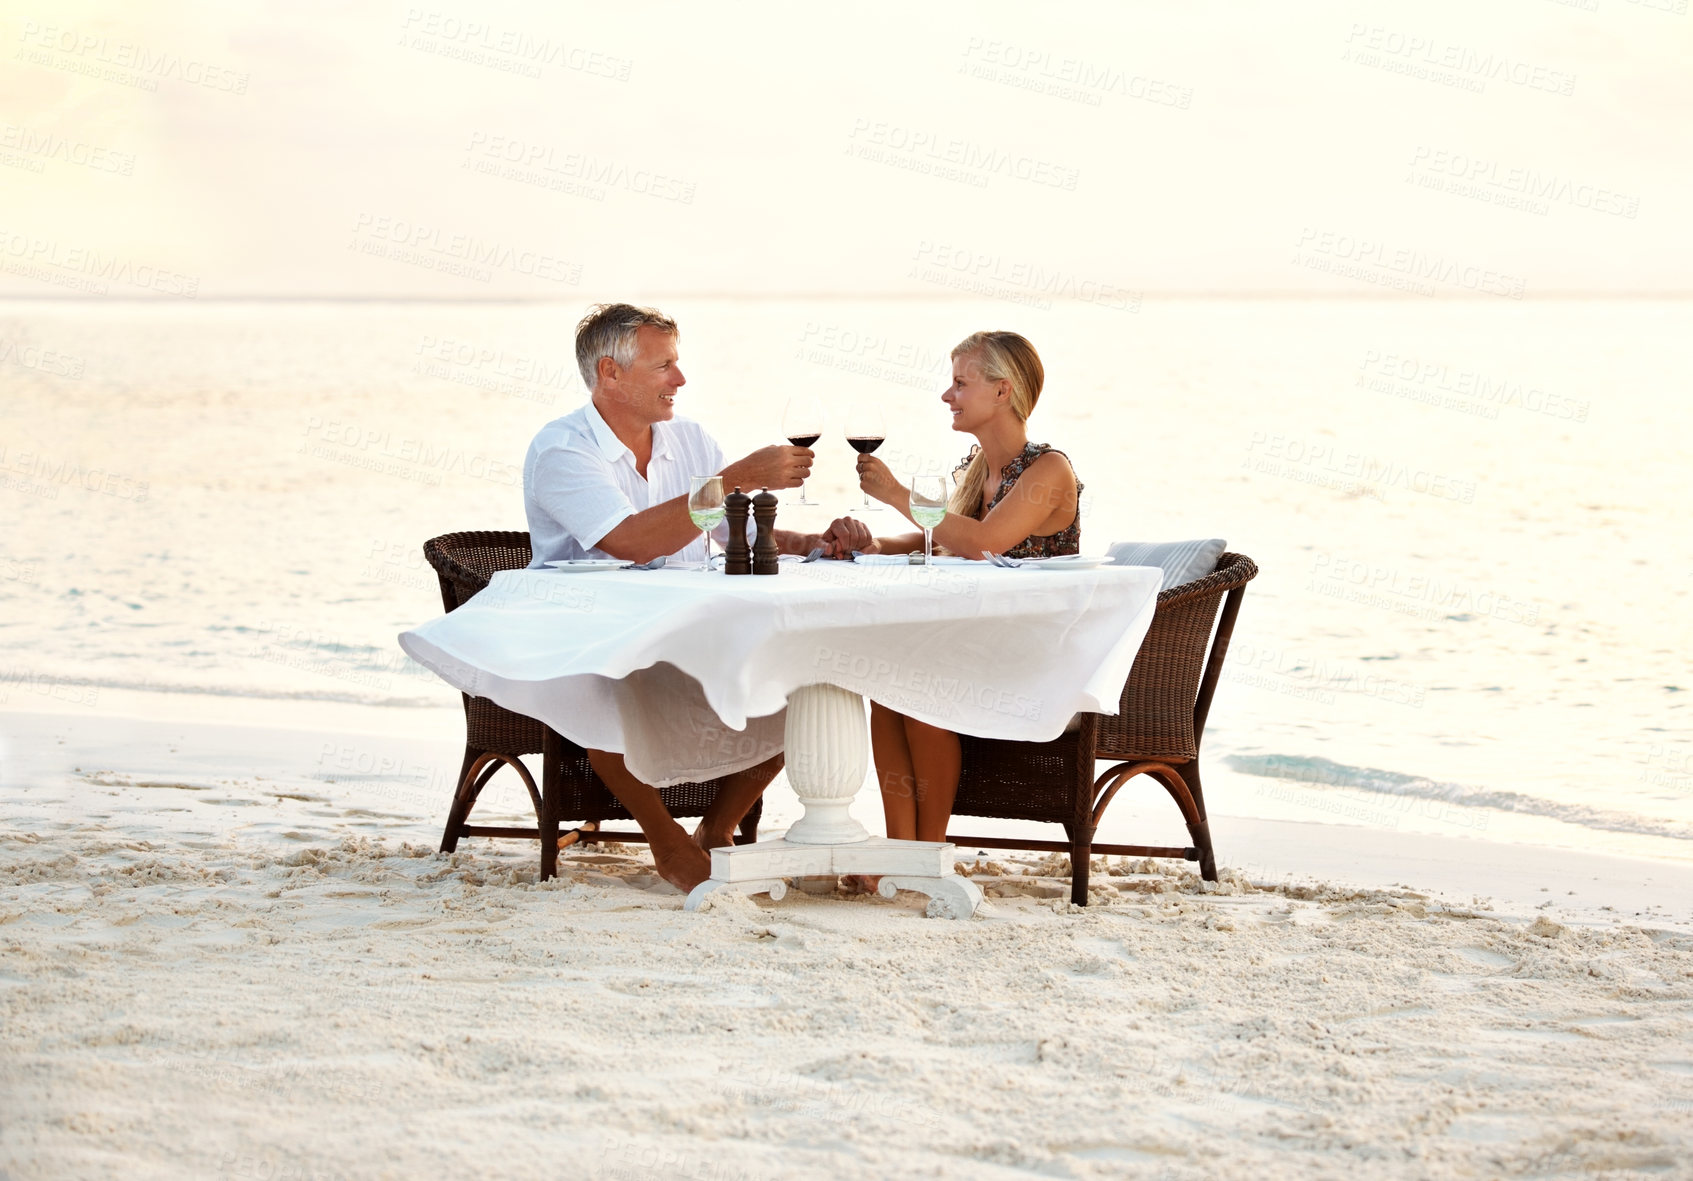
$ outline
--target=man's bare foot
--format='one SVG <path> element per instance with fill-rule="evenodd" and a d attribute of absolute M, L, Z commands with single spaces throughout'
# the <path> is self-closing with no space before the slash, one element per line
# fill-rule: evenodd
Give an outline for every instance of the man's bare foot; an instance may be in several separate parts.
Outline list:
<path fill-rule="evenodd" d="M 693 843 L 700 848 L 708 853 L 711 849 L 733 845 L 733 829 L 715 830 L 708 830 L 703 820 L 692 836 Z"/>
<path fill-rule="evenodd" d="M 852 874 L 841 877 L 840 885 L 849 893 L 858 894 L 877 894 L 881 878 L 877 875 Z"/>
<path fill-rule="evenodd" d="M 692 840 L 683 835 L 674 841 L 654 842 L 651 847 L 657 872 L 665 880 L 684 893 L 688 893 L 710 876 L 710 859 L 708 854 Z"/>

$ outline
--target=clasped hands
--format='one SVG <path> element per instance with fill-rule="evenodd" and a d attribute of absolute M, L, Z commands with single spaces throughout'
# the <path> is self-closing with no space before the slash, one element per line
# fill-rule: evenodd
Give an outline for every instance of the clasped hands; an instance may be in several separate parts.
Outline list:
<path fill-rule="evenodd" d="M 820 543 L 827 558 L 850 559 L 855 551 L 865 553 L 879 553 L 879 545 L 865 524 L 850 517 L 836 519 L 821 536 Z M 885 463 L 873 455 L 861 454 L 856 458 L 861 489 L 872 498 L 902 508 L 908 501 L 909 494 L 893 475 Z"/>
<path fill-rule="evenodd" d="M 859 553 L 876 553 L 881 551 L 868 525 L 844 515 L 823 531 L 823 558 L 851 558 L 855 549 Z M 868 496 L 898 508 L 903 508 L 911 496 L 885 464 L 874 455 L 859 455 L 858 460 L 858 484 Z"/>
<path fill-rule="evenodd" d="M 773 445 L 758 450 L 723 470 L 724 487 L 786 489 L 800 486 L 809 474 L 815 454 L 810 449 L 786 445 Z M 877 544 L 867 525 L 850 517 L 836 519 L 822 534 L 813 535 L 812 548 L 821 547 L 826 559 L 850 559 L 854 552 L 877 553 Z M 871 455 L 858 455 L 857 466 L 862 491 L 875 499 L 900 507 L 906 503 L 907 494 L 884 462 Z"/>

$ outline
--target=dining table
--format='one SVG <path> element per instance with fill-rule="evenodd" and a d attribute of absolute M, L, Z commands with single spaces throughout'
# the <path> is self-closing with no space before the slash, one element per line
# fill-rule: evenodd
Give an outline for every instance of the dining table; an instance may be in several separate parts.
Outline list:
<path fill-rule="evenodd" d="M 402 650 L 455 688 L 543 722 L 582 747 L 622 753 L 630 773 L 656 787 L 717 778 L 785 753 L 785 774 L 804 811 L 781 837 L 711 850 L 711 876 L 687 895 L 687 910 L 720 889 L 782 897 L 793 878 L 849 874 L 878 876 L 883 897 L 908 889 L 928 895 L 930 914 L 964 919 L 977 911 L 982 892 L 956 869 L 952 844 L 873 837 L 849 810 L 870 768 L 866 699 L 930 724 L 970 735 L 1037 742 L 1056 740 L 1079 712 L 1116 713 L 1123 686 L 1152 618 L 1163 577 L 1159 568 L 1056 560 L 1007 568 L 951 557 L 916 565 L 904 557 L 866 555 L 850 561 L 782 559 L 775 575 L 733 576 L 701 566 L 545 566 L 493 573 L 488 586 L 455 610 L 399 635 Z"/>

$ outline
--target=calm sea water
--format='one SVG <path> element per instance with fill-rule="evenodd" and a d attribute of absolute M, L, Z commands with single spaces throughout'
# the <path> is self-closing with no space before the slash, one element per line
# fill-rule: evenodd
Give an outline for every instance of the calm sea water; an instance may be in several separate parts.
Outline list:
<path fill-rule="evenodd" d="M 889 414 L 888 459 L 903 471 L 952 464 L 966 449 L 938 404 L 950 344 L 976 328 L 1015 327 L 1036 341 L 1050 375 L 1030 436 L 1068 450 L 1087 487 L 1082 546 L 1220 535 L 1259 562 L 1206 740 L 1214 806 L 1380 825 L 1415 825 L 1658 856 L 1693 857 L 1693 738 L 1690 715 L 1693 566 L 1689 440 L 1693 303 L 1151 300 L 1135 308 L 1030 309 L 995 301 L 667 300 L 683 325 L 684 413 L 704 421 L 733 455 L 779 439 L 783 402 L 793 392 L 817 393 L 835 408 L 871 398 Z M 0 303 L 0 694 L 9 708 L 71 709 L 113 686 L 267 700 L 291 697 L 449 711 L 456 696 L 399 654 L 393 636 L 441 609 L 420 542 L 450 529 L 523 528 L 519 465 L 533 431 L 583 400 L 570 353 L 576 306 L 523 304 L 140 304 Z M 817 525 L 859 503 L 837 417 L 808 490 L 823 508 L 784 510 L 785 525 Z"/>

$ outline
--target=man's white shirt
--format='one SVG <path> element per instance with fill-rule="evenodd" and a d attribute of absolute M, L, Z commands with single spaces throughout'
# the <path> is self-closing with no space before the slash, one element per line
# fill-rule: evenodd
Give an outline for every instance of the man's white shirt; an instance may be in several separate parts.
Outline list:
<path fill-rule="evenodd" d="M 645 479 L 638 473 L 633 452 L 617 437 L 591 402 L 541 428 L 529 447 L 523 469 L 524 501 L 533 554 L 531 569 L 551 560 L 608 557 L 597 544 L 623 521 L 637 513 L 689 493 L 692 477 L 718 474 L 724 466 L 723 451 L 699 423 L 680 417 L 653 424 L 653 447 Z M 701 535 L 671 556 L 676 561 L 704 561 L 706 548 Z M 720 541 L 725 534 L 721 525 L 716 533 Z"/>

